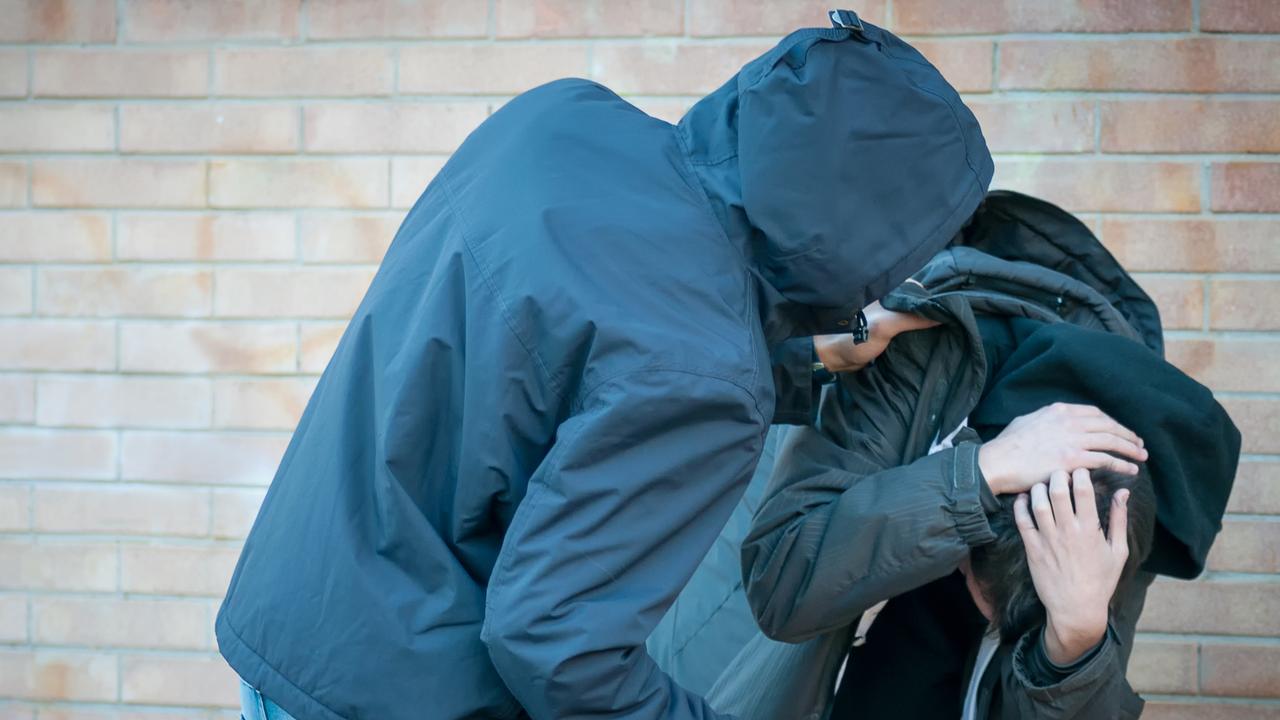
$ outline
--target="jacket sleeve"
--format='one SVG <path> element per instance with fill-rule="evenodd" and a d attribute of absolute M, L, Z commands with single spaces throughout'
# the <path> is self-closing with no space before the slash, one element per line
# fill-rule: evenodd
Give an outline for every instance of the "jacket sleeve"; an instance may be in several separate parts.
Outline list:
<path fill-rule="evenodd" d="M 823 393 L 817 427 L 788 428 L 769 487 L 742 547 L 743 577 L 750 605 L 763 630 L 773 638 L 796 643 L 851 622 L 872 605 L 952 572 L 971 547 L 994 539 L 983 509 L 984 492 L 993 501 L 977 466 L 977 445 L 969 442 L 916 459 L 929 448 L 906 448 L 908 438 L 933 434 L 919 426 L 934 421 L 921 393 L 934 331 L 906 334 L 891 344 L 881 362 L 858 373 L 847 374 Z"/>
<path fill-rule="evenodd" d="M 702 699 L 683 690 L 659 670 L 645 650 L 645 641 L 722 528 L 757 464 L 767 423 L 750 392 L 730 381 L 682 371 L 646 370 L 609 380 L 588 393 L 574 414 L 560 426 L 554 446 L 533 477 L 506 536 L 489 585 L 482 638 L 501 677 L 532 718 L 605 717 L 692 719 L 718 717 Z"/>
<path fill-rule="evenodd" d="M 1152 573 L 1140 572 L 1125 584 L 1113 606 L 1108 630 L 1100 646 L 1089 660 L 1070 675 L 1050 685 L 1042 685 L 1029 669 L 1028 655 L 1035 650 L 1042 628 L 1038 626 L 1019 639 L 1008 662 L 1001 666 L 1001 705 L 993 716 L 999 720 L 1019 720 L 1025 718 L 1051 720 L 1126 720 L 1140 716 L 1144 703 L 1131 687 L 1126 677 L 1127 666 L 1132 649 L 1137 620 L 1145 601 L 1146 592 L 1154 577 Z"/>
<path fill-rule="evenodd" d="M 775 410 L 772 420 L 773 424 L 808 425 L 813 424 L 821 385 L 814 372 L 814 346 L 812 337 L 802 337 L 788 340 L 778 344 L 771 350 L 771 359 L 776 398 Z"/>

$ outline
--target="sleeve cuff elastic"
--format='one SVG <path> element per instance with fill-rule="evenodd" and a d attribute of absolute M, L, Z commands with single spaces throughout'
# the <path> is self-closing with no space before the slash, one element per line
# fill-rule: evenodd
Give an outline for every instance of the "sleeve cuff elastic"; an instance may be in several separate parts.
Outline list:
<path fill-rule="evenodd" d="M 775 409 L 772 423 L 777 424 L 808 425 L 813 424 L 817 407 L 817 401 L 821 386 L 815 379 L 814 366 L 814 348 L 812 338 L 804 337 L 786 340 L 771 349 L 771 359 L 775 391 Z"/>
<path fill-rule="evenodd" d="M 956 446 L 951 467 L 950 509 L 959 535 L 970 547 L 994 541 L 995 535 L 990 526 L 981 496 L 985 481 L 981 476 L 977 460 L 978 444 L 965 442 Z"/>

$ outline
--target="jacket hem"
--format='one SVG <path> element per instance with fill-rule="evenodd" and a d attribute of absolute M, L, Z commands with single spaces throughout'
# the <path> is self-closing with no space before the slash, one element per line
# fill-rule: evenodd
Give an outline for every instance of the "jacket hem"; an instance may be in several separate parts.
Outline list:
<path fill-rule="evenodd" d="M 231 626 L 224 613 L 220 612 L 215 623 L 215 633 L 221 655 L 242 680 L 283 709 L 297 720 L 346 720 L 292 683 L 248 645 Z"/>

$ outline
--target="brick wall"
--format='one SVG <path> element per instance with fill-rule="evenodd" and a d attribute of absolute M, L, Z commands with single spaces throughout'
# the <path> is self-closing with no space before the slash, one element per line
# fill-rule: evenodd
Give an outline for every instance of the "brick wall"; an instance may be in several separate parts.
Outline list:
<path fill-rule="evenodd" d="M 696 0 L 0 0 L 0 715 L 0 719 L 233 718 L 234 678 L 214 653 L 210 621 L 246 530 L 304 403 L 405 210 L 465 133 L 513 94 L 559 75 L 600 79 L 668 120 L 793 26 L 823 23 L 827 2 Z M 999 166 L 996 184 L 1043 196 L 1081 214 L 1158 300 L 1169 331 L 1171 359 L 1218 391 L 1245 432 L 1247 455 L 1209 573 L 1196 582 L 1160 582 L 1152 591 L 1130 673 L 1156 718 L 1280 719 L 1280 362 L 1280 94 L 1280 2 L 1269 0 L 866 0 L 853 8 L 911 38 L 965 94 L 983 123 Z"/>

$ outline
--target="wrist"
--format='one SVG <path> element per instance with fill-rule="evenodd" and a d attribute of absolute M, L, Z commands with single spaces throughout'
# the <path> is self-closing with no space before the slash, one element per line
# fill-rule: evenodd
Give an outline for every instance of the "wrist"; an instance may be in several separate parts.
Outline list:
<path fill-rule="evenodd" d="M 1099 644 L 1105 635 L 1107 622 L 1105 614 L 1100 618 L 1088 618 L 1074 619 L 1067 622 L 1056 621 L 1051 613 L 1047 620 L 1044 633 L 1045 654 L 1055 664 L 1064 666 L 1072 664 Z"/>
<path fill-rule="evenodd" d="M 1007 477 L 1001 466 L 999 447 L 993 441 L 981 444 L 978 451 L 978 465 L 984 479 L 992 493 L 996 495 L 1007 494 Z"/>

